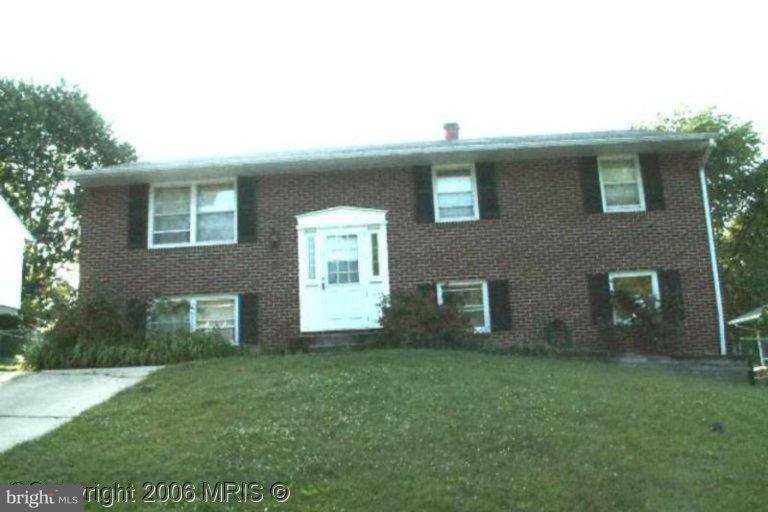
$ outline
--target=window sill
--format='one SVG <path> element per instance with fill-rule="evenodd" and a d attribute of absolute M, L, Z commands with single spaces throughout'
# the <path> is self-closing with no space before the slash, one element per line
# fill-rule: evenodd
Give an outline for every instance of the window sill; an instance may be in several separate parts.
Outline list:
<path fill-rule="evenodd" d="M 481 219 L 479 217 L 475 218 L 476 217 L 468 217 L 466 218 L 457 218 L 443 219 L 439 219 L 435 218 L 435 223 L 441 224 L 458 223 L 478 221 Z"/>
<path fill-rule="evenodd" d="M 617 213 L 643 213 L 647 211 L 645 208 L 639 207 L 634 207 L 630 208 L 610 208 L 604 209 L 604 213 L 608 214 Z"/>
<path fill-rule="evenodd" d="M 216 242 L 194 243 L 173 244 L 151 245 L 147 247 L 150 250 L 160 250 L 164 249 L 185 248 L 208 247 L 216 246 L 237 245 L 238 241 L 225 241 L 221 242 Z"/>

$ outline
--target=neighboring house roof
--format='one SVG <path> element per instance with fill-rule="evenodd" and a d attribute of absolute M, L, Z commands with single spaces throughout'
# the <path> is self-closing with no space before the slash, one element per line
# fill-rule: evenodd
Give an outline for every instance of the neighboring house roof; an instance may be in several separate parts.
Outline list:
<path fill-rule="evenodd" d="M 16 229 L 18 233 L 22 234 L 25 239 L 29 241 L 34 241 L 34 238 L 3 197 L 0 195 L 0 216 L 10 220 L 10 225 Z"/>
<path fill-rule="evenodd" d="M 4 315 L 17 316 L 19 312 L 17 309 L 8 306 L 0 305 L 0 315 Z"/>
<path fill-rule="evenodd" d="M 739 316 L 729 321 L 729 325 L 740 325 L 754 321 L 759 319 L 762 315 L 764 311 L 768 311 L 768 305 L 764 305 L 766 306 L 761 306 Z"/>
<path fill-rule="evenodd" d="M 151 181 L 168 181 L 209 177 L 213 174 L 224 177 L 242 174 L 270 174 L 295 171 L 315 171 L 388 166 L 447 163 L 461 159 L 474 160 L 481 158 L 488 160 L 587 155 L 602 152 L 675 152 L 704 150 L 716 136 L 709 133 L 684 133 L 649 131 L 605 131 L 597 132 L 432 141 L 258 153 L 246 155 L 202 158 L 155 162 L 139 162 L 82 171 L 70 171 L 68 176 L 85 186 L 121 185 Z"/>

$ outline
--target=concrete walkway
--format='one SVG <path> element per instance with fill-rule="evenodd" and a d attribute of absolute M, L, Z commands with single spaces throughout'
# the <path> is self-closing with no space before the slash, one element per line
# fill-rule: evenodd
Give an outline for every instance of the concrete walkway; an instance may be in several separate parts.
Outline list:
<path fill-rule="evenodd" d="M 44 371 L 36 373 L 23 373 L 0 382 L 0 453 L 18 444 L 38 437 L 60 426 L 89 408 L 105 401 L 120 391 L 135 384 L 160 367 L 130 367 L 120 368 Z"/>

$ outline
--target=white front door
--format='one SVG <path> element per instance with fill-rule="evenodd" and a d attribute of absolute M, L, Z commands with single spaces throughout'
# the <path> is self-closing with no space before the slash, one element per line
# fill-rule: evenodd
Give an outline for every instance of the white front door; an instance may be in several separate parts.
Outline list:
<path fill-rule="evenodd" d="M 382 298 L 389 293 L 388 271 L 386 245 L 386 225 L 383 219 L 383 212 L 371 220 L 371 212 L 381 212 L 377 210 L 338 208 L 299 216 L 299 265 L 301 328 L 303 332 L 367 329 L 379 327 L 380 305 Z M 341 226 L 332 225 L 335 216 Z"/>
<path fill-rule="evenodd" d="M 323 324 L 326 330 L 357 329 L 369 327 L 370 322 L 367 299 L 369 280 L 365 274 L 363 267 L 368 266 L 368 259 L 360 246 L 361 230 L 345 229 L 321 233 L 319 239 L 321 270 L 321 277 Z"/>

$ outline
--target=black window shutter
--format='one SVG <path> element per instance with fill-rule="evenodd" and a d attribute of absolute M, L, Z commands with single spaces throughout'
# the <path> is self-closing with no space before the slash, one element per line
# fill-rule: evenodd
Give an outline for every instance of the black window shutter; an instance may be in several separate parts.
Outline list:
<path fill-rule="evenodd" d="M 238 225 L 238 243 L 252 243 L 256 241 L 256 177 L 244 177 L 240 176 L 237 181 L 238 193 L 237 219 Z"/>
<path fill-rule="evenodd" d="M 597 160 L 597 156 L 581 157 L 579 163 L 579 167 L 581 175 L 581 183 L 583 204 L 585 213 L 601 213 L 603 212 Z"/>
<path fill-rule="evenodd" d="M 664 321 L 672 321 L 683 320 L 685 317 L 682 292 L 681 277 L 679 271 L 675 270 L 660 270 L 658 272 L 660 283 L 661 305 Z"/>
<path fill-rule="evenodd" d="M 149 193 L 149 184 L 136 184 L 129 186 L 128 211 L 128 234 L 127 245 L 129 249 L 142 249 L 147 247 L 148 225 Z"/>
<path fill-rule="evenodd" d="M 146 300 L 133 298 L 128 300 L 126 316 L 128 321 L 137 334 L 142 335 L 146 332 L 146 326 L 148 315 L 148 303 Z"/>
<path fill-rule="evenodd" d="M 476 171 L 480 216 L 481 219 L 496 219 L 500 218 L 496 180 L 496 175 L 495 164 L 492 162 L 480 162 L 475 165 Z"/>
<path fill-rule="evenodd" d="M 432 181 L 432 172 L 430 166 L 416 166 L 413 170 L 416 192 L 416 222 L 425 223 L 434 222 L 434 211 Z"/>
<path fill-rule="evenodd" d="M 588 276 L 588 288 L 591 313 L 592 323 L 596 325 L 604 323 L 610 323 L 612 319 L 612 311 L 611 298 L 608 274 L 596 274 Z"/>
<path fill-rule="evenodd" d="M 509 290 L 509 283 L 505 280 L 493 280 L 488 282 L 488 290 L 491 327 L 491 332 L 504 331 L 509 331 L 512 327 L 512 317 Z"/>
<path fill-rule="evenodd" d="M 437 302 L 436 284 L 432 283 L 417 284 L 417 290 L 419 294 L 425 297 L 431 297 Z"/>
<path fill-rule="evenodd" d="M 645 197 L 646 210 L 663 210 L 665 207 L 663 183 L 659 162 L 659 154 L 640 154 L 639 160 Z"/>
<path fill-rule="evenodd" d="M 239 297 L 239 341 L 240 345 L 251 345 L 257 343 L 258 335 L 258 294 L 241 294 Z"/>

